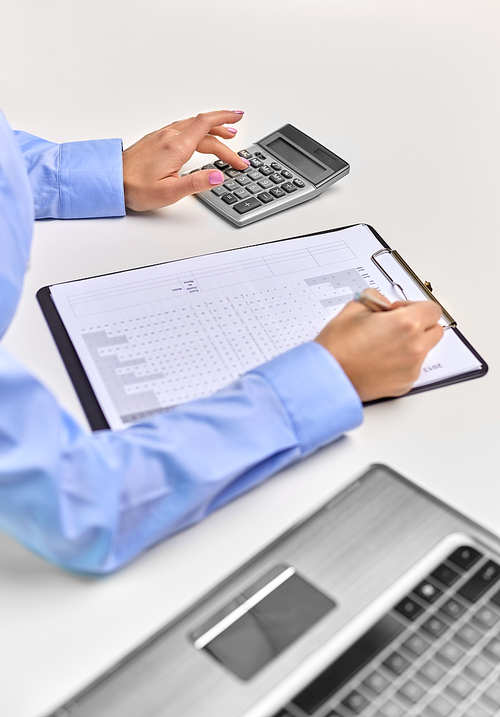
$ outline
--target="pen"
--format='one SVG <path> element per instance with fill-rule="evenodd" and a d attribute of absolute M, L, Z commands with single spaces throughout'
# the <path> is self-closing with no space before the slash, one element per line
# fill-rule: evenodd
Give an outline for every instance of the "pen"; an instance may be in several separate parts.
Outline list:
<path fill-rule="evenodd" d="M 356 293 L 354 299 L 362 304 L 372 311 L 387 311 L 392 309 L 392 305 L 388 305 L 379 298 L 370 294 L 370 289 L 365 289 L 360 293 Z"/>

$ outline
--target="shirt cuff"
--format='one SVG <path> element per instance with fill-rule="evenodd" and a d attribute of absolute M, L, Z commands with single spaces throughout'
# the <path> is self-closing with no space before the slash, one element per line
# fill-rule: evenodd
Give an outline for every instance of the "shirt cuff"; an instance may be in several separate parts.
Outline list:
<path fill-rule="evenodd" d="M 322 346 L 313 341 L 299 346 L 251 371 L 263 377 L 270 383 L 281 398 L 294 426 L 304 453 L 307 454 L 330 442 L 346 431 L 356 427 L 363 421 L 362 402 L 352 384 L 334 357 Z"/>
<path fill-rule="evenodd" d="M 60 196 L 61 218 L 90 218 L 120 216 L 125 215 L 125 208 L 123 182 L 122 142 L 119 138 L 65 143 L 60 144 Z"/>

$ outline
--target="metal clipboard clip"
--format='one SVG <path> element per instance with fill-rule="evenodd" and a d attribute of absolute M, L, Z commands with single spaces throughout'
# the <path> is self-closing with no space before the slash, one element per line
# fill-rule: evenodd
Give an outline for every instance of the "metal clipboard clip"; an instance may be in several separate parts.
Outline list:
<path fill-rule="evenodd" d="M 443 316 L 448 323 L 444 328 L 455 328 L 458 324 L 434 296 L 432 292 L 432 288 L 429 282 L 423 282 L 415 273 L 399 254 L 397 251 L 384 248 L 376 252 L 371 256 L 371 260 L 390 283 L 394 287 L 398 289 L 406 300 L 409 300 L 401 285 L 394 281 L 383 266 L 378 262 L 377 257 L 383 254 L 390 254 L 395 260 L 414 282 L 429 300 L 431 300 L 438 304 L 441 309 Z"/>

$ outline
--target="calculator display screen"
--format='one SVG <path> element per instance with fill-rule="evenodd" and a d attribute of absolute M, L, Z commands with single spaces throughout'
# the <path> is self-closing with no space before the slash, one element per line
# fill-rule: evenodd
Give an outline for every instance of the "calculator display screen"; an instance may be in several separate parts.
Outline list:
<path fill-rule="evenodd" d="M 325 167 L 314 161 L 306 155 L 301 152 L 282 138 L 278 138 L 267 144 L 268 149 L 275 155 L 281 158 L 289 164 L 293 165 L 296 169 L 314 182 L 319 176 L 325 174 Z"/>

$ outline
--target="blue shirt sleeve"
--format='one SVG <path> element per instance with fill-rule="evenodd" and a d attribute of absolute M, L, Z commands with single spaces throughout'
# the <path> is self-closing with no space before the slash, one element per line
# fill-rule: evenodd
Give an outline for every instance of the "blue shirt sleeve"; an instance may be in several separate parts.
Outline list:
<path fill-rule="evenodd" d="M 19 150 L 4 115 L 0 111 L 0 338 L 4 334 L 15 312 L 21 291 L 25 272 L 30 253 L 33 225 L 33 202 L 29 183 Z"/>
<path fill-rule="evenodd" d="M 206 515 L 361 422 L 362 410 L 358 395 L 339 365 L 322 346 L 309 342 L 249 372 L 232 385 L 210 397 L 191 402 L 119 432 L 103 431 L 90 435 L 60 407 L 51 393 L 0 346 L 0 527 L 34 551 L 63 567 L 86 573 L 101 574 L 115 570 L 158 541 L 202 519 Z M 0 326 L 6 327 L 16 307 L 31 241 L 33 205 L 23 159 L 5 119 L 0 115 Z M 44 159 L 42 171 L 32 156 L 39 181 L 49 164 Z M 47 204 L 56 204 L 49 181 Z M 66 193 L 63 184 L 59 183 L 57 193 Z M 63 197 L 58 207 L 68 205 Z"/>
<path fill-rule="evenodd" d="M 5 352 L 0 350 L 0 528 L 49 560 L 72 570 L 98 574 L 113 571 L 159 540 L 200 520 L 214 510 L 360 423 L 363 414 L 358 396 L 342 370 L 323 347 L 313 342 L 296 348 L 249 373 L 213 396 L 188 403 L 119 432 L 103 431 L 89 436 L 56 402 L 52 394 Z"/>
<path fill-rule="evenodd" d="M 95 140 L 57 144 L 22 131 L 15 131 L 16 138 L 25 160 L 29 178 L 33 193 L 36 219 L 49 218 L 69 219 L 123 216 L 125 212 L 123 184 L 122 143 L 120 139 Z"/>

